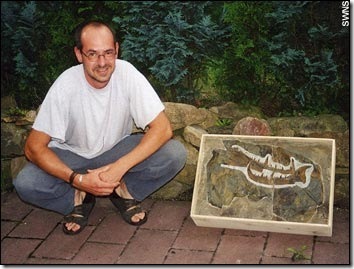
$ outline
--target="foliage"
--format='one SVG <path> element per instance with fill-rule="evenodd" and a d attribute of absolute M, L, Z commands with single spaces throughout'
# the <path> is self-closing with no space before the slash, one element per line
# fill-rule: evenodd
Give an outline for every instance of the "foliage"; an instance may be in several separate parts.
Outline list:
<path fill-rule="evenodd" d="M 341 60 L 336 54 L 336 50 L 347 33 L 347 28 L 332 27 L 338 23 L 338 16 L 331 18 L 328 14 L 328 10 L 339 9 L 339 5 L 334 2 L 304 2 L 277 2 L 274 11 L 266 14 L 273 26 L 270 37 L 267 43 L 269 50 L 272 54 L 271 59 L 274 64 L 270 67 L 280 83 L 287 86 L 286 92 L 282 93 L 280 91 L 279 97 L 284 100 L 289 99 L 293 100 L 295 109 L 316 114 L 320 112 L 335 112 L 339 108 L 332 102 L 336 100 L 341 89 L 341 83 L 343 79 L 340 75 L 338 68 Z"/>
<path fill-rule="evenodd" d="M 230 45 L 225 51 L 224 57 L 220 61 L 220 66 L 215 68 L 215 82 L 225 100 L 232 100 L 245 103 L 260 105 L 266 114 L 273 116 L 280 112 L 284 114 L 314 114 L 336 112 L 342 107 L 347 111 L 349 106 L 349 42 L 348 27 L 340 27 L 338 10 L 340 10 L 340 2 L 311 2 L 301 1 L 284 2 L 280 1 L 266 2 L 241 1 L 226 4 L 226 13 L 225 20 L 232 26 L 232 36 Z"/>
<path fill-rule="evenodd" d="M 43 13 L 36 11 L 37 6 L 35 2 L 28 2 L 20 9 L 18 5 L 14 5 L 12 10 L 10 5 L 6 2 L 2 2 L 2 13 L 5 17 L 2 16 L 2 32 L 8 41 L 5 45 L 10 45 L 12 50 L 10 51 L 13 61 L 12 68 L 14 68 L 15 73 L 11 79 L 17 80 L 17 89 L 18 97 L 25 98 L 27 90 L 33 94 L 35 93 L 36 72 L 38 67 L 38 63 L 36 60 L 41 50 L 43 43 L 40 42 L 44 37 L 42 29 L 44 28 L 44 23 L 42 19 Z M 3 12 L 7 7 L 13 12 L 9 13 Z M 8 62 L 10 59 L 6 59 Z"/>
<path fill-rule="evenodd" d="M 15 54 L 11 47 L 11 39 L 12 31 L 6 31 L 6 27 L 11 27 L 11 25 L 14 25 L 14 14 L 19 12 L 20 8 L 16 2 L 11 3 L 6 1 L 1 1 L 1 41 L 2 45 L 1 54 L 1 95 L 2 97 L 8 94 L 6 90 L 9 87 L 15 87 L 16 81 L 13 76 L 11 71 L 15 69 L 15 63 L 13 60 Z"/>
<path fill-rule="evenodd" d="M 291 247 L 287 248 L 288 251 L 292 253 L 293 253 L 292 258 L 293 261 L 302 260 L 306 259 L 309 260 L 310 258 L 305 255 L 304 252 L 307 248 L 307 247 L 308 246 L 304 245 L 299 249 L 293 248 Z"/>
<path fill-rule="evenodd" d="M 31 1 L 15 2 L 1 1 L 1 21 L 2 39 L 4 42 L 2 48 L 2 67 L 1 71 L 2 81 L 2 96 L 7 95 L 13 95 L 20 106 L 31 109 L 37 108 L 41 103 L 50 86 L 62 71 L 73 65 L 77 64 L 73 51 L 74 41 L 73 36 L 73 32 L 77 25 L 85 20 L 92 19 L 100 19 L 110 21 L 114 14 L 118 15 L 119 4 L 112 5 L 110 1 L 103 2 L 89 1 Z"/>
<path fill-rule="evenodd" d="M 231 125 L 232 121 L 232 119 L 224 118 L 226 119 L 218 119 L 216 122 L 216 126 L 222 127 L 229 126 Z"/>
<path fill-rule="evenodd" d="M 264 48 L 264 43 L 268 30 L 269 26 L 264 15 L 271 8 L 269 3 L 265 2 L 239 1 L 241 2 L 232 2 L 225 5 L 226 9 L 225 22 L 229 23 L 232 29 L 232 34 L 230 44 L 226 49 L 224 55 L 221 59 L 214 67 L 215 68 L 216 86 L 219 90 L 219 94 L 223 96 L 225 100 L 233 100 L 244 103 L 253 104 L 257 104 L 261 96 L 261 92 L 264 86 L 265 74 L 267 66 L 269 62 L 269 52 Z"/>
<path fill-rule="evenodd" d="M 222 51 L 225 44 L 227 29 L 213 21 L 211 16 L 205 13 L 207 8 L 215 4 L 205 1 L 200 2 L 160 1 L 148 1 L 136 2 L 125 2 L 124 17 L 115 17 L 114 20 L 125 33 L 124 40 L 122 44 L 122 58 L 129 60 L 141 69 L 144 74 L 150 75 L 157 89 L 162 88 L 164 92 L 164 96 L 168 97 L 168 90 L 173 101 L 193 102 L 198 92 L 196 81 L 203 75 L 207 61 Z"/>
<path fill-rule="evenodd" d="M 19 108 L 20 107 L 13 107 L 6 110 L 4 114 L 8 116 L 18 116 L 22 117 L 26 115 L 27 111 L 27 110 Z"/>
<path fill-rule="evenodd" d="M 317 1 L 306 2 L 258 1 L 227 1 L 223 2 L 195 1 L 182 2 L 178 1 L 161 2 L 155 1 L 1 1 L 2 48 L 1 53 L 1 96 L 12 95 L 20 107 L 36 110 L 49 88 L 59 74 L 77 62 L 73 52 L 73 31 L 79 23 L 89 19 L 101 19 L 111 24 L 116 29 L 118 40 L 121 44 L 119 57 L 130 61 L 148 77 L 163 100 L 183 102 L 196 104 L 200 92 L 212 91 L 213 101 L 221 99 L 246 104 L 259 105 L 267 116 L 300 114 L 312 115 L 337 112 L 349 119 L 349 27 L 341 26 L 341 2 Z M 214 83 L 210 86 L 210 78 Z"/>

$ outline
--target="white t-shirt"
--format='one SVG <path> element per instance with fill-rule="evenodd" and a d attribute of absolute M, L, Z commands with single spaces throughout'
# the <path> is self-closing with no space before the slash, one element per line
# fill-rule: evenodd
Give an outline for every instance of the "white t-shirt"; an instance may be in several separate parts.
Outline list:
<path fill-rule="evenodd" d="M 97 90 L 90 86 L 85 78 L 82 64 L 70 68 L 62 73 L 50 88 L 42 104 L 33 126 L 36 130 L 41 131 L 52 137 L 49 146 L 69 150 L 83 157 L 90 159 L 102 154 L 113 147 L 121 140 L 132 132 L 133 120 L 138 127 L 144 129 L 165 108 L 159 97 L 145 77 L 132 65 L 126 61 L 117 59 L 115 69 L 109 82 L 105 88 Z"/>

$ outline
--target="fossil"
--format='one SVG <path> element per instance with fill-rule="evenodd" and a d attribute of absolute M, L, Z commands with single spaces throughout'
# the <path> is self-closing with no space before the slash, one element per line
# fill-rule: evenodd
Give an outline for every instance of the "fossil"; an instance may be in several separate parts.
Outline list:
<path fill-rule="evenodd" d="M 314 165 L 310 163 L 304 163 L 291 156 L 288 166 L 275 161 L 274 161 L 272 155 L 268 153 L 263 157 L 250 152 L 238 145 L 233 145 L 232 148 L 241 153 L 249 159 L 247 166 L 240 166 L 224 164 L 221 164 L 221 167 L 240 171 L 244 174 L 248 181 L 258 186 L 261 186 L 267 188 L 275 188 L 277 189 L 297 186 L 301 188 L 306 188 L 309 184 L 311 180 L 311 176 L 314 169 Z"/>

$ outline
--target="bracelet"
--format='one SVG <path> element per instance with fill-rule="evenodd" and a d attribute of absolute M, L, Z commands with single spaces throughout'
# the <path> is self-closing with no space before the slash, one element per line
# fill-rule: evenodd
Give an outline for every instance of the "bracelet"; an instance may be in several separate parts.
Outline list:
<path fill-rule="evenodd" d="M 74 179 L 78 173 L 77 173 L 74 171 L 73 171 L 70 176 L 69 181 L 70 185 L 72 185 L 74 180 Z"/>

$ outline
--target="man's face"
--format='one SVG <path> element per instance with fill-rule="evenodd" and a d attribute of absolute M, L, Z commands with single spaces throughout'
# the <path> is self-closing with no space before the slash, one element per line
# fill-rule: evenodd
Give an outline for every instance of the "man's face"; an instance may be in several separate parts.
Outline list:
<path fill-rule="evenodd" d="M 82 51 L 75 47 L 75 53 L 79 62 L 83 64 L 86 79 L 90 85 L 97 89 L 104 88 L 108 83 L 115 68 L 115 63 L 118 53 L 118 43 L 115 43 L 113 36 L 109 29 L 103 26 L 98 27 L 88 26 L 82 30 L 81 41 L 83 46 Z"/>

